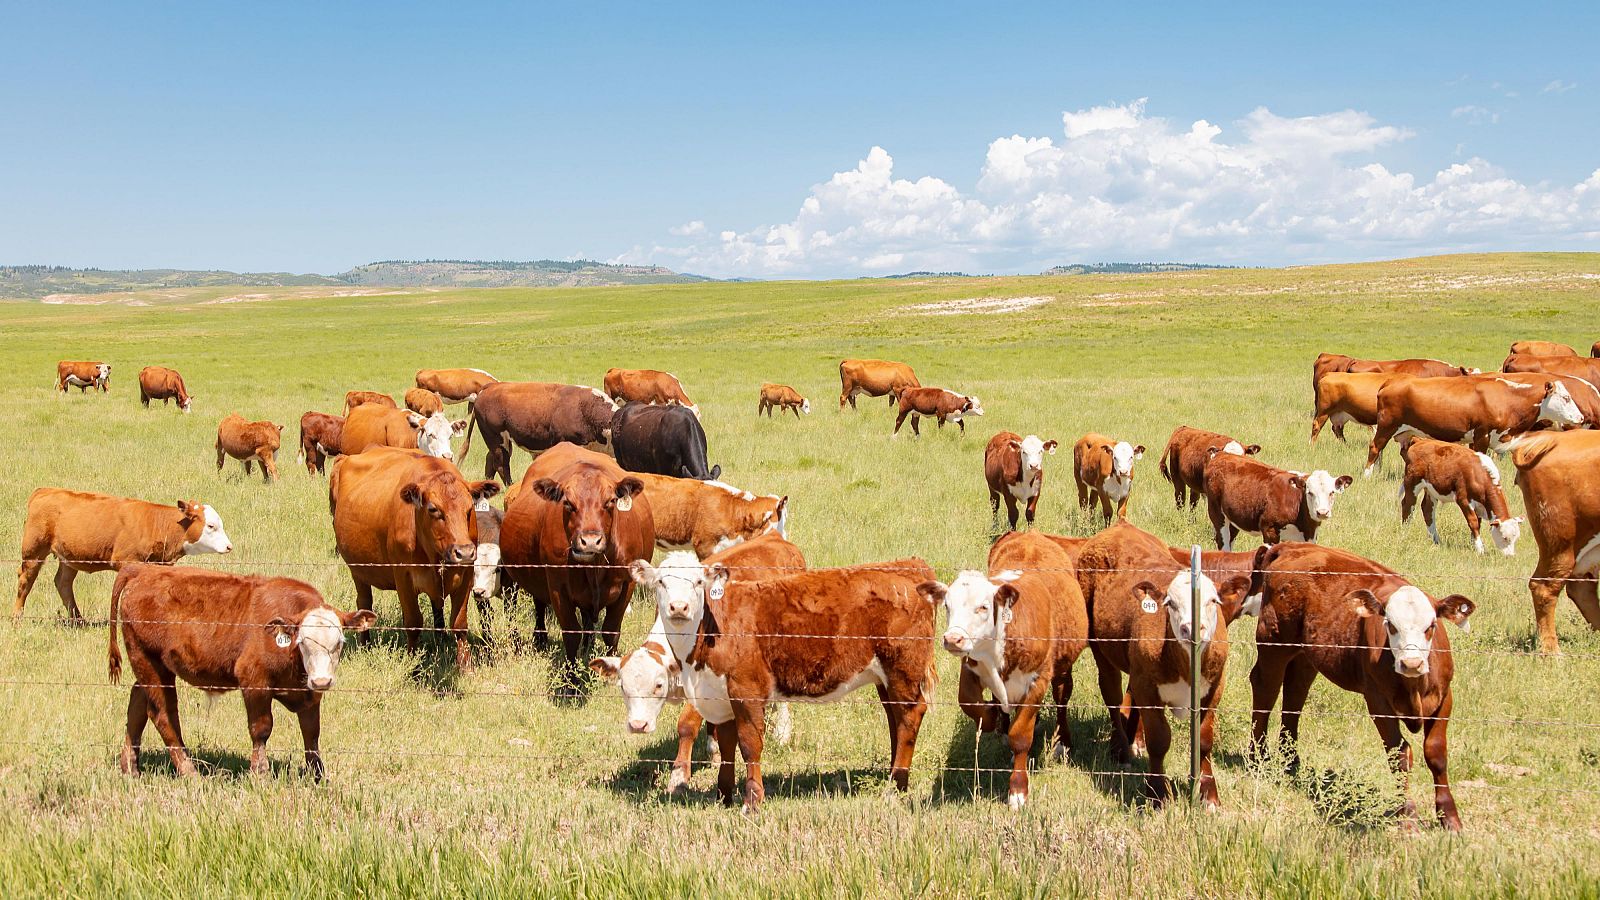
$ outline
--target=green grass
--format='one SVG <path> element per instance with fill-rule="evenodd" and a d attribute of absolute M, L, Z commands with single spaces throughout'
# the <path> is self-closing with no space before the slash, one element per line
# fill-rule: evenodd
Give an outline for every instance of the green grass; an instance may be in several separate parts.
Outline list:
<path fill-rule="evenodd" d="M 769 802 L 754 819 L 714 804 L 709 770 L 697 769 L 688 801 L 665 801 L 661 767 L 639 761 L 671 757 L 670 714 L 650 739 L 624 736 L 613 688 L 577 705 L 551 698 L 551 656 L 480 653 L 475 671 L 455 673 L 444 645 L 415 660 L 386 643 L 347 656 L 323 721 L 329 783 L 302 781 L 293 717 L 279 714 L 272 779 L 242 777 L 249 746 L 239 700 L 229 697 L 207 712 L 197 691 L 181 691 L 186 739 L 213 776 L 181 783 L 155 752 L 136 781 L 115 772 L 127 690 L 105 684 L 105 631 L 64 628 L 47 568 L 19 626 L 0 628 L 0 881 L 8 895 L 428 894 L 433 895 L 1005 895 L 1576 895 L 1600 891 L 1600 741 L 1600 694 L 1600 638 L 1564 603 L 1561 658 L 1535 657 L 1526 580 L 1537 554 L 1530 534 L 1514 558 L 1475 555 L 1458 513 L 1441 509 L 1442 548 L 1399 521 L 1393 453 L 1377 478 L 1355 481 L 1320 537 L 1399 569 L 1435 595 L 1462 591 L 1480 602 L 1470 635 L 1460 635 L 1450 767 L 1466 832 L 1405 834 L 1380 814 L 1398 798 L 1360 699 L 1319 682 L 1302 729 L 1308 777 L 1299 781 L 1245 765 L 1253 621 L 1237 623 L 1216 749 L 1223 810 L 1147 809 L 1107 757 L 1091 659 L 1080 661 L 1071 723 L 1078 750 L 1066 764 L 1043 763 L 1024 813 L 1004 807 L 1004 779 L 974 772 L 974 733 L 955 706 L 952 658 L 921 736 L 909 794 L 887 792 L 883 715 L 869 691 L 834 706 L 796 706 L 794 744 L 767 748 Z M 333 552 L 324 481 L 294 468 L 291 438 L 303 410 L 338 411 L 346 389 L 404 390 L 417 367 L 478 366 L 503 378 L 597 383 L 612 364 L 673 370 L 702 407 L 714 461 L 737 486 L 791 496 L 791 536 L 819 566 L 923 555 L 945 575 L 982 564 L 992 532 L 981 469 L 982 445 L 1000 428 L 1069 442 L 1091 429 L 1158 449 L 1177 423 L 1208 427 L 1263 445 L 1268 462 L 1359 475 L 1367 430 L 1308 448 L 1310 360 L 1323 349 L 1380 357 L 1428 355 L 1495 369 L 1513 338 L 1551 338 L 1587 347 L 1599 332 L 1600 256 L 1546 254 L 1439 258 L 1357 266 L 1140 275 L 442 291 L 309 299 L 300 288 L 264 302 L 203 305 L 217 290 L 161 295 L 149 307 L 0 304 L 12 438 L 0 452 L 0 548 L 16 548 L 27 493 L 49 484 L 159 499 L 201 498 L 220 509 L 237 551 L 189 562 L 301 576 L 345 608 L 354 594 Z M 952 428 L 890 440 L 891 415 L 882 400 L 837 413 L 837 361 L 875 355 L 911 362 L 925 382 L 980 395 L 988 413 L 963 435 Z M 288 424 L 278 485 L 214 470 L 214 425 L 228 411 Z M 1175 511 L 1152 452 L 1137 468 L 1130 517 L 1176 544 L 1210 543 L 1203 512 Z M 193 415 L 137 405 L 136 370 L 148 363 L 179 368 L 197 398 Z M 1095 527 L 1071 503 L 1070 452 L 1050 459 L 1039 526 L 1082 535 Z M 1003 295 L 1053 295 L 1053 303 L 1009 314 L 936 316 L 900 312 L 912 303 Z M 115 367 L 109 396 L 52 395 L 55 360 L 101 358 Z M 808 418 L 756 419 L 758 384 L 791 383 L 813 400 Z M 104 615 L 111 576 L 78 579 L 85 613 Z M 1006 767 L 1009 757 L 990 738 L 977 747 L 977 767 Z M 1168 770 L 1186 771 L 1187 728 L 1179 723 Z M 1424 768 L 1410 790 L 1426 821 L 1432 805 Z M 624 643 L 636 642 L 651 614 L 636 607 Z M 397 624 L 393 595 L 379 595 L 382 623 Z M 481 474 L 481 447 L 463 466 Z"/>

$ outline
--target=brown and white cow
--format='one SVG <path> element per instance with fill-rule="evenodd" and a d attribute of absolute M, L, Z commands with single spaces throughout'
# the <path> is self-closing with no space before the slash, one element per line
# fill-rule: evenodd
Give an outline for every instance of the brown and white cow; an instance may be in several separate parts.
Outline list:
<path fill-rule="evenodd" d="M 1339 373 L 1328 373 L 1316 384 L 1314 402 L 1314 416 L 1309 440 L 1314 444 L 1324 426 L 1331 422 L 1334 434 L 1341 442 L 1345 441 L 1344 426 L 1350 422 L 1371 427 L 1376 427 L 1378 416 L 1378 394 L 1382 387 L 1392 380 L 1413 377 L 1396 373 Z"/>
<path fill-rule="evenodd" d="M 898 398 L 898 413 L 893 434 L 897 434 L 907 417 L 911 418 L 911 430 L 915 436 L 920 436 L 919 421 L 924 416 L 934 418 L 941 429 L 947 421 L 955 421 L 964 434 L 964 418 L 970 416 L 982 416 L 984 412 L 978 398 L 938 388 L 911 387 L 900 391 Z"/>
<path fill-rule="evenodd" d="M 1186 503 L 1192 508 L 1204 494 L 1204 469 L 1213 447 L 1230 454 L 1252 456 L 1259 454 L 1262 448 L 1259 444 L 1244 445 L 1230 436 L 1180 424 L 1174 431 L 1162 453 L 1159 469 L 1163 477 L 1173 485 L 1176 506 L 1181 509 Z"/>
<path fill-rule="evenodd" d="M 1566 423 L 1556 426 L 1557 430 L 1564 430 L 1571 427 L 1600 427 L 1600 391 L 1595 384 L 1583 378 L 1562 374 L 1516 372 L 1498 374 L 1490 376 L 1514 383 L 1530 385 L 1543 390 L 1552 378 L 1560 381 L 1565 387 L 1574 404 L 1578 409 L 1583 421 L 1580 426 L 1574 426 Z"/>
<path fill-rule="evenodd" d="M 903 391 L 921 386 L 912 368 L 904 363 L 873 359 L 844 359 L 840 364 L 841 391 L 839 405 L 842 411 L 847 401 L 852 409 L 856 408 L 856 396 L 863 394 L 870 397 L 888 396 L 891 408 L 897 403 Z"/>
<path fill-rule="evenodd" d="M 666 641 L 665 627 L 659 615 L 640 647 L 623 656 L 596 657 L 589 667 L 603 678 L 618 685 L 623 698 L 626 731 L 636 734 L 652 734 L 665 703 L 685 704 L 677 723 L 678 747 L 667 789 L 670 794 L 686 789 L 691 775 L 693 743 L 704 722 L 691 697 L 685 696 L 681 676 L 682 668 Z M 783 577 L 806 569 L 806 561 L 798 547 L 774 533 L 732 546 L 701 561 L 706 566 L 725 565 L 732 581 L 750 581 Z M 792 722 L 788 702 L 779 702 L 771 726 L 780 745 L 789 744 Z"/>
<path fill-rule="evenodd" d="M 157 366 L 146 366 L 139 373 L 140 398 L 142 406 L 148 408 L 152 400 L 161 400 L 165 407 L 172 399 L 177 401 L 180 411 L 184 413 L 190 413 L 193 396 L 188 393 L 182 375 L 173 369 Z"/>
<path fill-rule="evenodd" d="M 352 410 L 360 406 L 369 404 L 387 408 L 397 408 L 397 405 L 391 395 L 379 392 L 363 390 L 353 390 L 346 393 L 344 413 L 347 417 Z"/>
<path fill-rule="evenodd" d="M 1109 522 L 1113 519 L 1113 504 L 1116 518 L 1125 518 L 1133 480 L 1133 463 L 1142 458 L 1145 449 L 1143 445 L 1134 446 L 1125 441 L 1118 441 L 1098 433 L 1090 433 L 1080 438 L 1073 447 L 1074 474 L 1080 508 L 1087 509 L 1098 500 L 1104 519 Z"/>
<path fill-rule="evenodd" d="M 84 620 L 74 597 L 73 582 L 79 572 L 100 572 L 138 561 L 169 564 L 186 555 L 231 552 L 232 546 L 216 509 L 194 500 L 181 500 L 172 506 L 102 494 L 46 487 L 35 490 L 28 501 L 20 548 L 20 562 L 14 617 L 21 617 L 27 598 L 49 555 L 55 555 L 59 563 L 54 582 L 71 623 L 81 625 Z"/>
<path fill-rule="evenodd" d="M 1516 481 L 1522 493 L 1526 518 L 1539 549 L 1539 559 L 1529 583 L 1541 653 L 1558 653 L 1556 610 L 1563 587 L 1592 629 L 1600 629 L 1600 597 L 1597 593 L 1597 577 L 1600 573 L 1600 432 L 1588 431 L 1531 434 L 1516 441 L 1510 455 L 1517 469 Z"/>
<path fill-rule="evenodd" d="M 1578 356 L 1577 351 L 1571 346 L 1563 343 L 1539 340 L 1519 340 L 1510 345 L 1509 354 L 1513 356 L 1519 355 L 1542 356 Z"/>
<path fill-rule="evenodd" d="M 937 581 L 924 582 L 917 588 L 933 602 L 945 606 L 948 626 L 942 638 L 945 649 L 963 659 L 957 697 L 962 710 L 977 723 L 980 732 L 1005 732 L 1014 759 L 1007 801 L 1014 811 L 1025 806 L 1029 792 L 1028 762 L 1046 692 L 1050 690 L 1055 708 L 1056 734 L 1050 753 L 1057 762 L 1066 759 L 1071 747 L 1067 708 L 1072 692 L 1072 666 L 1088 644 L 1089 618 L 1070 556 L 1047 536 L 1031 532 L 1006 534 L 996 542 L 989 553 L 987 573 L 963 570 L 948 586 Z"/>
<path fill-rule="evenodd" d="M 1031 434 L 1025 438 L 1008 431 L 1002 431 L 993 436 L 985 449 L 984 469 L 991 505 L 992 518 L 998 523 L 999 503 L 1005 501 L 1010 529 L 1016 530 L 1019 514 L 1018 503 L 1024 504 L 1028 526 L 1033 527 L 1042 490 L 1044 454 L 1054 455 L 1058 445 L 1056 440 L 1045 441 Z"/>
<path fill-rule="evenodd" d="M 473 402 L 486 385 L 497 383 L 498 379 L 483 370 L 472 368 L 457 368 L 453 369 L 421 369 L 416 372 L 415 383 L 418 388 L 429 390 L 439 395 L 445 403 Z"/>
<path fill-rule="evenodd" d="M 1321 353 L 1313 364 L 1313 390 L 1326 374 L 1335 372 L 1403 374 L 1421 377 L 1443 377 L 1473 375 L 1481 373 L 1477 368 L 1459 366 L 1433 359 L 1415 358 L 1388 360 L 1375 360 L 1355 358 L 1338 354 Z"/>
<path fill-rule="evenodd" d="M 1252 750 L 1264 752 L 1271 711 L 1282 696 L 1281 737 L 1293 768 L 1298 766 L 1297 738 L 1303 705 L 1319 674 L 1343 689 L 1362 695 L 1394 770 L 1405 774 L 1412 768 L 1412 751 L 1400 728 L 1424 733 L 1424 757 L 1433 775 L 1436 815 L 1447 830 L 1459 830 L 1461 824 L 1449 785 L 1447 770 L 1447 729 L 1452 707 L 1453 658 L 1442 620 L 1467 630 L 1474 603 L 1462 595 L 1452 595 L 1436 600 L 1389 569 L 1343 550 L 1290 542 L 1265 550 L 1255 588 L 1262 593 L 1262 608 L 1256 632 L 1257 661 L 1250 674 L 1252 689 Z M 1409 799 L 1400 812 L 1409 818 L 1415 811 Z"/>
<path fill-rule="evenodd" d="M 655 542 L 662 550 L 691 550 L 703 559 L 740 543 L 768 533 L 786 537 L 787 496 L 757 495 L 720 482 L 633 472 L 643 484 L 653 512 Z"/>
<path fill-rule="evenodd" d="M 768 383 L 763 383 L 760 387 L 760 400 L 758 408 L 758 416 L 764 412 L 770 419 L 773 415 L 773 410 L 793 412 L 797 419 L 803 414 L 809 414 L 811 410 L 809 400 L 802 396 L 793 388 L 787 385 Z"/>
<path fill-rule="evenodd" d="M 1170 783 L 1164 772 L 1164 759 L 1172 740 L 1165 713 L 1170 707 L 1178 717 L 1187 715 L 1191 698 L 1191 644 L 1199 643 L 1201 678 L 1199 683 L 1200 705 L 1201 796 L 1209 807 L 1220 803 L 1211 760 L 1217 706 L 1221 695 L 1229 646 L 1223 610 L 1240 603 L 1251 587 L 1248 578 L 1234 577 L 1219 588 L 1204 572 L 1200 575 L 1201 617 L 1197 624 L 1193 617 L 1191 572 L 1173 560 L 1170 549 L 1161 539 L 1122 521 L 1091 538 L 1082 548 L 1076 570 L 1090 617 L 1090 648 L 1097 665 L 1100 691 L 1111 721 L 1112 756 L 1120 763 L 1129 761 L 1136 728 L 1124 710 L 1123 673 L 1128 675 L 1128 690 L 1146 742 L 1148 757 L 1147 794 L 1160 806 L 1170 796 Z"/>
<path fill-rule="evenodd" d="M 602 390 L 585 386 L 536 382 L 498 382 L 484 387 L 472 407 L 471 419 L 462 453 L 463 460 L 469 451 L 474 428 L 482 432 L 486 446 L 485 478 L 498 477 L 509 486 L 511 482 L 510 461 L 513 445 L 537 455 L 563 442 L 598 449 L 610 447 L 612 418 L 618 407 Z"/>
<path fill-rule="evenodd" d="M 474 503 L 499 493 L 499 485 L 490 481 L 467 482 L 451 462 L 414 450 L 380 447 L 338 461 L 329 477 L 329 496 L 336 550 L 350 569 L 360 610 L 373 609 L 373 590 L 392 590 L 398 594 L 408 651 L 415 652 L 423 623 L 417 595 L 427 593 L 436 608 L 451 600 L 450 626 L 455 636 L 457 666 L 469 666 L 467 603 L 473 582 L 477 540 Z"/>
<path fill-rule="evenodd" d="M 308 474 L 319 474 L 325 471 L 327 457 L 341 455 L 344 417 L 309 410 L 301 416 L 300 424 L 298 461 L 306 466 Z"/>
<path fill-rule="evenodd" d="M 699 407 L 690 401 L 676 376 L 659 370 L 610 368 L 604 376 L 603 387 L 606 394 L 620 405 L 635 402 L 649 404 L 676 404 L 687 408 L 698 418 L 700 414 Z"/>
<path fill-rule="evenodd" d="M 440 395 L 430 390 L 422 388 L 410 388 L 405 391 L 404 398 L 405 408 L 425 417 L 444 411 L 444 403 Z"/>
<path fill-rule="evenodd" d="M 1395 379 L 1379 390 L 1378 422 L 1372 439 L 1363 475 L 1371 476 L 1385 446 L 1404 428 L 1440 440 L 1465 443 L 1477 452 L 1503 452 L 1508 441 L 1545 423 L 1561 428 L 1582 425 L 1586 419 L 1564 382 L 1558 376 L 1540 375 L 1512 378 L 1495 375 L 1467 377 Z"/>
<path fill-rule="evenodd" d="M 466 419 L 451 423 L 440 411 L 427 416 L 408 410 L 395 409 L 374 404 L 364 404 L 351 410 L 341 429 L 340 447 L 343 454 L 354 455 L 373 447 L 392 447 L 420 450 L 428 455 L 454 461 L 455 457 L 450 439 L 468 426 Z"/>
<path fill-rule="evenodd" d="M 153 721 L 179 775 L 197 775 L 183 740 L 175 685 L 179 678 L 215 697 L 231 689 L 242 692 L 252 746 L 250 769 L 253 774 L 270 773 L 265 747 L 273 729 L 273 700 L 298 716 L 308 773 L 319 781 L 325 773 L 319 750 L 321 700 L 334 685 L 346 630 L 365 632 L 376 619 L 371 611 L 344 612 L 329 605 L 314 587 L 299 580 L 130 564 L 120 572 L 112 590 L 109 619 L 108 673 L 112 683 L 119 682 L 123 663 L 118 646 L 119 626 L 135 681 L 130 693 L 120 768 L 126 775 L 138 773 L 141 739 L 147 723 Z"/>
<path fill-rule="evenodd" d="M 717 789 L 726 804 L 735 800 L 735 750 L 745 758 L 744 809 L 754 813 L 764 798 L 761 770 L 765 708 L 770 701 L 832 702 L 868 685 L 876 686 L 890 726 L 892 782 L 903 792 L 907 787 L 916 737 L 937 681 L 934 653 L 934 610 L 916 589 L 935 575 L 923 560 L 911 558 L 870 565 L 811 571 L 758 582 L 734 582 L 726 565 L 704 566 L 691 553 L 670 553 L 658 568 L 641 559 L 632 566 L 635 581 L 654 591 L 667 642 L 680 663 L 684 690 L 706 721 L 714 723 L 721 756 Z"/>
<path fill-rule="evenodd" d="M 59 361 L 55 386 L 60 393 L 67 393 L 69 386 L 79 387 L 80 393 L 84 393 L 93 386 L 103 393 L 108 390 L 111 365 L 98 361 Z"/>
<path fill-rule="evenodd" d="M 275 458 L 280 446 L 283 426 L 267 421 L 250 422 L 237 413 L 231 413 L 219 423 L 216 444 L 216 465 L 219 472 L 223 469 L 226 457 L 231 457 L 242 461 L 244 471 L 247 476 L 253 473 L 253 464 L 259 462 L 264 481 L 270 482 L 277 477 Z"/>
<path fill-rule="evenodd" d="M 528 469 L 508 504 L 501 530 L 501 557 L 506 577 L 534 598 L 536 615 L 535 640 L 540 647 L 546 642 L 545 609 L 553 606 L 561 630 L 567 663 L 575 666 L 583 648 L 603 637 L 607 655 L 615 655 L 632 586 L 628 566 L 635 561 L 652 558 L 655 540 L 652 506 L 640 477 L 622 470 L 612 458 L 563 442 L 540 455 Z"/>
<path fill-rule="evenodd" d="M 1483 554 L 1484 545 L 1480 535 L 1480 523 L 1487 521 L 1494 547 L 1507 556 L 1514 555 L 1522 517 L 1512 517 L 1500 484 L 1500 473 L 1494 461 L 1487 455 L 1462 446 L 1408 434 L 1401 442 L 1400 453 L 1405 464 L 1401 493 L 1401 522 L 1408 521 L 1414 504 L 1420 497 L 1423 519 L 1434 544 L 1441 543 L 1435 521 L 1435 506 L 1441 501 L 1454 501 L 1461 510 L 1473 537 L 1476 551 Z"/>
<path fill-rule="evenodd" d="M 1263 542 L 1270 545 L 1281 540 L 1314 542 L 1319 527 L 1331 517 L 1334 501 L 1354 480 L 1348 475 L 1334 476 L 1320 469 L 1308 474 L 1281 469 L 1252 458 L 1216 451 L 1205 468 L 1205 483 L 1209 517 L 1214 530 L 1218 550 L 1232 550 L 1233 539 L 1241 532 L 1261 533 Z"/>
<path fill-rule="evenodd" d="M 1566 376 L 1581 379 L 1591 385 L 1600 386 L 1600 359 L 1570 355 L 1523 355 L 1513 354 L 1505 359 L 1501 368 L 1504 373 L 1527 372 Z"/>

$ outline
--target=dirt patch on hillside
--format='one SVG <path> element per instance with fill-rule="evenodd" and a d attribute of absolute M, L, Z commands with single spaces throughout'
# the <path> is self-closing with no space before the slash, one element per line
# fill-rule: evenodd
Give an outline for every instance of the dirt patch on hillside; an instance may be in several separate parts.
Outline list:
<path fill-rule="evenodd" d="M 933 315 L 990 314 L 1017 312 L 1043 305 L 1054 300 L 1054 296 L 1022 296 L 1018 297 L 983 297 L 922 303 L 900 308 L 900 312 L 912 314 Z"/>

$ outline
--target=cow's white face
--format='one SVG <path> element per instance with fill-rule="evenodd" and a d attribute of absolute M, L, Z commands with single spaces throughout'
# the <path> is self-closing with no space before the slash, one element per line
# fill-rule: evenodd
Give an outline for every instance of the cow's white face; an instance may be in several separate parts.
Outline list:
<path fill-rule="evenodd" d="M 491 598 L 499 592 L 499 568 L 501 560 L 501 549 L 497 543 L 478 543 L 477 547 L 474 568 L 472 595 L 479 598 Z"/>
<path fill-rule="evenodd" d="M 109 378 L 111 367 L 109 364 L 100 364 L 96 367 L 97 381 L 102 383 Z"/>
<path fill-rule="evenodd" d="M 1030 434 L 1016 445 L 1021 458 L 1022 472 L 1025 481 L 1029 480 L 1033 475 L 1042 472 L 1043 456 L 1047 453 L 1054 455 L 1056 448 L 1056 441 L 1045 442 L 1035 435 Z"/>
<path fill-rule="evenodd" d="M 1114 474 L 1120 478 L 1126 478 L 1130 476 L 1132 467 L 1134 461 L 1142 458 L 1144 448 L 1140 446 L 1136 448 L 1127 442 L 1121 440 L 1112 447 L 1112 458 Z"/>
<path fill-rule="evenodd" d="M 297 628 L 293 641 L 299 652 L 306 674 L 306 686 L 314 691 L 322 692 L 332 688 L 344 643 L 344 632 L 341 620 L 333 609 L 317 608 L 307 612 Z"/>
<path fill-rule="evenodd" d="M 801 409 L 804 414 L 809 414 L 811 411 L 811 407 L 808 399 L 802 399 Z"/>
<path fill-rule="evenodd" d="M 1515 555 L 1515 545 L 1521 534 L 1521 523 L 1524 518 L 1519 516 L 1503 520 L 1489 522 L 1490 537 L 1495 547 L 1507 556 Z"/>
<path fill-rule="evenodd" d="M 1230 441 L 1222 448 L 1222 452 L 1240 456 L 1245 455 L 1243 446 L 1238 441 Z"/>
<path fill-rule="evenodd" d="M 966 416 L 980 416 L 984 415 L 984 410 L 982 409 L 981 402 L 976 396 L 965 396 L 965 399 L 971 408 L 964 409 L 962 414 Z"/>
<path fill-rule="evenodd" d="M 947 615 L 947 629 L 943 636 L 945 650 L 960 656 L 968 656 L 981 645 L 1004 640 L 1005 620 L 1009 615 L 1010 603 L 998 595 L 1001 587 L 982 573 L 974 570 L 964 570 L 945 590 L 943 600 Z M 1013 589 L 1008 595 L 1013 601 L 1016 593 Z"/>
<path fill-rule="evenodd" d="M 1317 470 L 1304 477 L 1305 488 L 1304 493 L 1305 508 L 1312 519 L 1319 522 L 1327 520 L 1331 515 L 1334 497 L 1344 491 L 1351 482 L 1350 476 L 1341 476 L 1336 479 L 1325 470 Z"/>
<path fill-rule="evenodd" d="M 602 657 L 591 661 L 590 667 L 606 679 L 617 683 L 623 697 L 625 713 L 625 731 L 634 734 L 651 734 L 656 730 L 657 722 L 679 676 L 679 665 L 668 648 L 652 641 L 647 642 L 624 657 Z"/>
<path fill-rule="evenodd" d="M 453 432 L 452 425 L 442 412 L 437 412 L 424 419 L 413 412 L 411 416 L 418 430 L 417 437 L 417 448 L 428 455 L 454 461 L 454 457 L 450 442 Z"/>
<path fill-rule="evenodd" d="M 183 413 L 187 413 L 191 412 L 191 408 L 194 397 L 192 395 L 180 402 L 179 407 Z"/>
<path fill-rule="evenodd" d="M 1395 672 L 1405 676 L 1420 676 L 1428 674 L 1432 639 L 1437 617 L 1433 601 L 1419 589 L 1408 585 L 1398 589 L 1391 595 L 1382 612 L 1388 646 L 1394 658 Z"/>
<path fill-rule="evenodd" d="M 210 553 L 226 554 L 232 551 L 232 545 L 225 531 L 219 514 L 211 506 L 204 506 L 204 526 L 198 539 L 184 544 L 183 551 L 185 555 L 194 555 Z"/>
<path fill-rule="evenodd" d="M 1180 641 L 1192 641 L 1193 627 L 1192 590 L 1191 573 L 1184 569 L 1176 575 L 1168 585 L 1162 605 L 1168 618 L 1172 634 Z M 1220 621 L 1221 603 L 1216 586 L 1208 576 L 1200 574 L 1201 614 L 1199 641 L 1202 645 L 1209 643 L 1215 635 Z"/>
<path fill-rule="evenodd" d="M 708 579 L 705 569 L 693 552 L 675 551 L 666 556 L 659 567 L 653 567 L 643 560 L 635 561 L 630 569 L 634 581 L 642 586 L 653 589 L 656 596 L 659 616 L 663 622 L 675 623 L 680 627 L 689 622 L 697 622 L 703 614 Z"/>
<path fill-rule="evenodd" d="M 1553 381 L 1539 407 L 1539 420 L 1550 422 L 1560 428 L 1576 427 L 1584 423 L 1583 415 L 1564 383 L 1560 381 Z"/>

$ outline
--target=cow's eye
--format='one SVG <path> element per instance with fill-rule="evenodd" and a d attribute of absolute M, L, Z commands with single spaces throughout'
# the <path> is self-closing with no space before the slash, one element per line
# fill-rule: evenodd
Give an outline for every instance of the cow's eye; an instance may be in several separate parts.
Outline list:
<path fill-rule="evenodd" d="M 979 605 L 974 608 L 974 612 L 978 614 L 982 614 L 988 611 L 988 606 Z"/>

